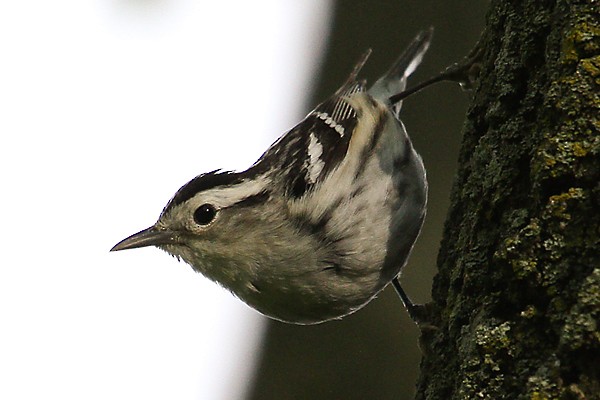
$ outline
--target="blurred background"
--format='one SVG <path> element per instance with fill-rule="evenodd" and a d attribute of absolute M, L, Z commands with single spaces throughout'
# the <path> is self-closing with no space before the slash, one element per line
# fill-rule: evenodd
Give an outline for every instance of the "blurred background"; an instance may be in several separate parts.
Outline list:
<path fill-rule="evenodd" d="M 110 399 L 412 399 L 419 366 L 418 332 L 390 287 L 362 310 L 340 321 L 309 327 L 281 324 L 262 317 L 216 285 L 154 248 L 110 254 L 107 250 L 119 240 L 154 223 L 165 203 L 180 186 L 198 173 L 218 168 L 245 169 L 273 141 L 340 85 L 366 48 L 375 50 L 361 75 L 372 81 L 385 70 L 420 29 L 435 26 L 434 42 L 411 83 L 427 78 L 468 53 L 483 27 L 487 2 L 376 0 L 291 0 L 213 2 L 188 0 L 36 0 L 28 2 L 3 2 L 0 6 L 0 113 L 3 228 L 0 233 L 3 250 L 0 265 L 0 399 L 63 398 Z M 469 97 L 454 85 L 442 84 L 405 100 L 401 116 L 428 169 L 430 207 L 424 229 L 401 279 L 405 289 L 417 303 L 428 301 L 458 150 L 461 126 Z"/>

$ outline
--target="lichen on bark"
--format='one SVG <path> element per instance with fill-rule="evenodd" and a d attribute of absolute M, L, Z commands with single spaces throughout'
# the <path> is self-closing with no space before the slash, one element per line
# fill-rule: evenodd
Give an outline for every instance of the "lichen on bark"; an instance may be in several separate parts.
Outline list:
<path fill-rule="evenodd" d="M 423 354 L 417 399 L 600 399 L 600 91 L 600 3 L 589 1 L 492 1 L 481 43 L 485 50 L 480 79 L 467 116 L 457 178 L 455 182 L 433 289 L 433 328 L 422 333 Z"/>

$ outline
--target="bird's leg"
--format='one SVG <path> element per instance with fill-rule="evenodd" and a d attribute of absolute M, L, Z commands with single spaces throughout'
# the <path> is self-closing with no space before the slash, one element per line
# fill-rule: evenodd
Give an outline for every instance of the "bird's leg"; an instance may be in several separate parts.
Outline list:
<path fill-rule="evenodd" d="M 480 40 L 467 56 L 461 62 L 455 63 L 448 67 L 441 73 L 425 81 L 420 83 L 413 87 L 390 97 L 389 100 L 391 104 L 395 104 L 407 97 L 433 84 L 443 81 L 450 81 L 459 83 L 464 90 L 471 90 L 478 77 L 481 66 L 481 61 L 483 54 L 483 48 Z"/>
<path fill-rule="evenodd" d="M 427 313 L 426 306 L 422 304 L 414 304 L 407 295 L 403 289 L 397 277 L 392 280 L 392 284 L 404 305 L 410 317 L 413 321 L 419 325 L 423 324 L 428 322 L 428 318 Z"/>

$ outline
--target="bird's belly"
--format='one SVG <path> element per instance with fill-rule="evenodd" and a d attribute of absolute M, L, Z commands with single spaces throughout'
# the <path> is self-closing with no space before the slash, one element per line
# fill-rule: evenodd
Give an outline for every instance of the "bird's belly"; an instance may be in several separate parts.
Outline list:
<path fill-rule="evenodd" d="M 344 276 L 344 272 L 331 267 L 312 274 L 310 276 L 304 275 L 298 280 L 288 279 L 284 282 L 263 283 L 254 283 L 252 289 L 240 296 L 246 303 L 268 317 L 290 323 L 299 324 L 315 324 L 343 317 L 358 310 L 368 303 L 388 283 L 381 281 L 378 268 L 369 274 L 364 274 L 360 276 Z"/>

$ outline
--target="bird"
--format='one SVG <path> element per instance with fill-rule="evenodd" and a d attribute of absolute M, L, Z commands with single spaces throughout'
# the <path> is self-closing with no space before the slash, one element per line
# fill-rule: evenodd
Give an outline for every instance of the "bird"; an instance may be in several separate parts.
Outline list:
<path fill-rule="evenodd" d="M 180 188 L 165 206 L 155 224 L 115 244 L 111 251 L 154 246 L 187 263 L 196 271 L 227 289 L 244 302 L 267 317 L 293 324 L 309 325 L 339 319 L 361 309 L 391 283 L 414 319 L 417 307 L 410 300 L 399 283 L 398 276 L 405 265 L 420 232 L 426 213 L 428 187 L 424 165 L 399 117 L 408 78 L 420 64 L 431 43 L 433 29 L 419 32 L 387 71 L 370 87 L 358 75 L 370 55 L 370 50 L 363 55 L 341 87 L 293 128 L 280 137 L 245 171 L 226 171 L 218 169 L 198 175 Z"/>

